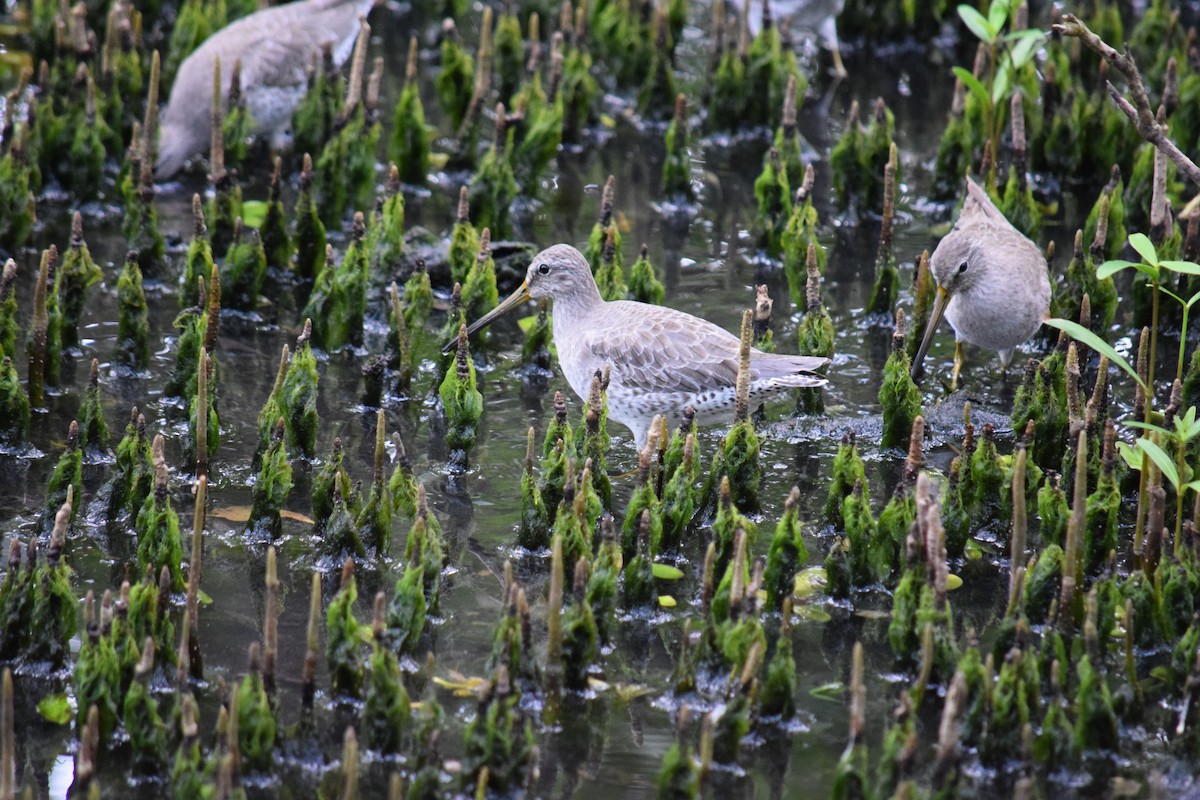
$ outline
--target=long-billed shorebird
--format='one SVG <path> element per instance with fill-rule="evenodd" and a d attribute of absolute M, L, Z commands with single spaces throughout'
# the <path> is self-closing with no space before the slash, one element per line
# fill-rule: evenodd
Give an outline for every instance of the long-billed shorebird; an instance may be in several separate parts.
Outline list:
<path fill-rule="evenodd" d="M 1015 348 L 1032 337 L 1049 315 L 1051 292 L 1047 262 L 1041 250 L 1007 220 L 982 188 L 968 177 L 966 181 L 967 197 L 954 229 L 939 243 L 930 258 L 930 267 L 937 285 L 935 304 L 912 367 L 913 379 L 920 375 L 924 358 L 943 313 L 955 331 L 956 341 L 952 386 L 956 386 L 962 363 L 962 342 L 999 352 L 1002 368 L 1006 369 L 1011 362 Z"/>
<path fill-rule="evenodd" d="M 161 134 L 155 175 L 159 180 L 171 177 L 192 158 L 209 148 L 214 66 L 219 58 L 222 71 L 222 96 L 228 95 L 235 62 L 239 62 L 245 99 L 259 135 L 270 135 L 274 148 L 287 144 L 292 114 L 307 90 L 307 71 L 315 54 L 328 44 L 335 67 L 343 64 L 351 54 L 359 27 L 359 20 L 378 0 L 302 0 L 265 8 L 236 21 L 210 36 L 179 67 L 161 123 Z"/>
<path fill-rule="evenodd" d="M 553 334 L 560 366 L 572 390 L 582 399 L 586 398 L 596 371 L 611 368 L 608 390 L 609 417 L 630 428 L 640 449 L 644 445 L 653 417 L 663 415 L 669 425 L 678 424 L 687 405 L 694 407 L 699 425 L 733 419 L 738 367 L 739 338 L 710 322 L 675 309 L 631 301 L 604 301 L 584 255 L 572 246 L 559 243 L 534 256 L 521 287 L 467 329 L 470 334 L 530 299 L 551 298 Z M 828 365 L 829 359 L 797 355 L 770 354 L 751 350 L 749 398 L 760 403 L 794 388 L 822 386 L 826 379 L 812 372 Z"/>

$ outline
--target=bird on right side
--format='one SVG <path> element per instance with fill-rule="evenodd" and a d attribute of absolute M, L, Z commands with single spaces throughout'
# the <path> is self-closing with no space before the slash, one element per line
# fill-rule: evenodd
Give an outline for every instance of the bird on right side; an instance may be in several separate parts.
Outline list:
<path fill-rule="evenodd" d="M 923 361 L 943 314 L 955 331 L 956 341 L 951 387 L 956 388 L 963 362 L 962 343 L 966 342 L 987 349 L 998 351 L 1002 368 L 1007 369 L 1018 346 L 1031 338 L 1049 316 L 1051 292 L 1047 261 L 1040 248 L 1011 224 L 976 181 L 966 177 L 967 198 L 953 230 L 938 244 L 930 258 L 930 267 L 937 286 L 935 303 L 921 343 L 913 362 L 911 374 L 915 381 L 921 374 Z"/>

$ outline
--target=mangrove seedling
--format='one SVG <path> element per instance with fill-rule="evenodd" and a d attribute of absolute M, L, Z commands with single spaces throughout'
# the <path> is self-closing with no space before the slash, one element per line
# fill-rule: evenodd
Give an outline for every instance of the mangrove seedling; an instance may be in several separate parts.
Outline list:
<path fill-rule="evenodd" d="M 875 265 L 876 272 L 875 281 L 866 308 L 867 313 L 891 316 L 898 291 L 899 278 L 893 246 L 894 222 L 896 194 L 896 174 L 899 166 L 897 149 L 894 142 L 890 144 L 888 160 L 884 168 L 883 187 L 883 203 L 879 245 Z"/>
<path fill-rule="evenodd" d="M 19 447 L 28 441 L 30 429 L 31 414 L 28 396 L 21 384 L 19 376 L 10 356 L 4 356 L 0 366 L 0 445 L 11 448 Z"/>
<path fill-rule="evenodd" d="M 61 314 L 61 345 L 63 350 L 72 350 L 79 345 L 78 328 L 86 302 L 86 290 L 102 279 L 103 273 L 93 260 L 83 237 L 82 215 L 76 210 L 72 218 L 70 245 L 54 276 L 54 291 Z M 0 357 L 5 353 L 2 334 L 0 336 Z M 0 302 L 3 302 L 4 290 L 0 286 Z"/>
<path fill-rule="evenodd" d="M 405 83 L 393 113 L 393 127 L 388 149 L 388 157 L 400 167 L 400 179 L 408 185 L 423 186 L 427 182 L 430 163 L 430 130 L 426 123 L 417 80 L 417 69 L 419 52 L 417 38 L 413 35 L 410 39 L 405 75 Z"/>
<path fill-rule="evenodd" d="M 503 102 L 496 105 L 496 119 L 494 136 L 491 146 L 483 157 L 470 182 L 470 202 L 478 226 L 489 228 L 499 240 L 511 235 L 512 228 L 510 218 L 512 202 L 518 196 L 518 188 L 512 167 L 513 138 L 506 128 L 506 114 Z"/>
<path fill-rule="evenodd" d="M 15 261 L 10 257 L 5 263 L 0 278 L 0 356 L 16 358 L 16 346 L 18 326 L 17 316 L 18 308 L 15 293 L 15 288 L 17 268 Z"/>
<path fill-rule="evenodd" d="M 576 692 L 585 691 L 588 687 L 588 677 L 599 654 L 599 633 L 592 606 L 587 597 L 590 565 L 586 558 L 580 558 L 576 563 L 572 589 L 561 615 L 563 682 L 566 689 Z"/>
<path fill-rule="evenodd" d="M 291 259 L 292 270 L 301 281 L 303 292 L 302 297 L 306 298 L 312 282 L 325 266 L 326 252 L 326 230 L 318 212 L 314 194 L 315 175 L 311 158 L 305 151 L 299 181 L 299 189 L 293 209 L 293 240 L 295 249 Z"/>
<path fill-rule="evenodd" d="M 328 244 L 325 262 L 316 279 L 302 315 L 314 321 L 313 330 L 315 344 L 330 353 L 348 345 L 358 345 L 362 343 L 369 273 L 370 254 L 365 240 L 366 234 L 365 218 L 361 212 L 356 212 L 351 229 L 351 241 L 340 265 L 334 265 L 331 248 Z"/>
<path fill-rule="evenodd" d="M 895 123 L 893 114 L 881 97 L 875 101 L 874 110 L 869 125 L 864 128 L 859 121 L 859 108 L 857 102 L 852 103 L 845 132 L 834 146 L 830 158 L 837 207 L 843 211 L 854 206 L 860 215 L 883 206 L 883 179 L 894 138 Z M 902 179 L 898 166 L 893 177 L 898 182 Z"/>
<path fill-rule="evenodd" d="M 903 447 L 909 440 L 913 427 L 913 422 L 921 413 L 921 392 L 910 377 L 911 365 L 905 349 L 905 334 L 904 315 L 901 309 L 895 311 L 896 325 L 891 342 L 891 352 L 884 367 L 883 381 L 880 390 L 880 402 L 882 407 L 883 427 L 881 447 Z"/>
<path fill-rule="evenodd" d="M 313 51 L 311 61 L 307 68 L 307 91 L 293 113 L 291 126 L 295 152 L 309 154 L 320 154 L 325 144 L 333 135 L 338 115 L 347 94 L 347 84 L 334 65 L 331 40 L 323 44 L 320 53 Z"/>
<path fill-rule="evenodd" d="M 530 551 L 544 550 L 550 543 L 550 529 L 546 511 L 541 501 L 541 495 L 537 488 L 537 483 L 533 470 L 535 454 L 535 431 L 532 426 L 528 429 L 526 454 L 521 482 L 521 520 L 517 540 L 519 546 Z"/>
<path fill-rule="evenodd" d="M 795 589 L 795 576 L 808 561 L 808 552 L 803 540 L 798 508 L 800 496 L 798 487 L 793 486 L 785 502 L 784 513 L 777 525 L 769 548 L 764 576 L 767 606 L 772 609 L 784 609 L 783 616 L 785 622 L 790 615 L 790 605 L 788 601 Z"/>
<path fill-rule="evenodd" d="M 292 470 L 285 445 L 285 420 L 280 416 L 276 422 L 269 447 L 263 455 L 259 472 L 253 491 L 253 502 L 246 531 L 256 538 L 277 539 L 281 531 L 282 521 L 280 513 L 293 485 Z"/>
<path fill-rule="evenodd" d="M 662 191 L 665 196 L 681 198 L 685 202 L 692 202 L 696 198 L 691 176 L 691 155 L 689 149 L 689 131 L 687 97 L 681 93 L 676 96 L 674 117 L 666 132 L 665 139 L 666 157 L 664 161 L 662 173 Z"/>
<path fill-rule="evenodd" d="M 169 471 L 162 455 L 162 434 L 158 434 L 152 447 L 155 463 L 154 491 L 147 498 L 135 520 L 138 544 L 137 549 L 137 562 L 140 572 L 149 571 L 156 574 L 164 568 L 169 571 L 173 591 L 182 591 L 184 587 L 182 572 L 182 540 L 178 517 L 171 505 L 168 484 Z"/>
<path fill-rule="evenodd" d="M 277 727 L 272 700 L 265 687 L 260 669 L 260 651 L 258 642 L 253 642 L 249 647 L 248 670 L 236 691 L 236 701 L 231 704 L 237 715 L 237 738 L 238 752 L 243 768 L 261 772 L 269 772 L 274 761 Z"/>
<path fill-rule="evenodd" d="M 309 343 L 311 336 L 311 320 L 306 320 L 303 331 L 297 340 L 295 352 L 289 363 L 283 380 L 281 401 L 285 411 L 284 419 L 289 451 L 311 459 L 315 454 L 318 419 L 316 404 L 318 385 L 318 373 L 314 356 Z"/>
<path fill-rule="evenodd" d="M 326 617 L 327 631 L 326 655 L 332 690 L 337 697 L 359 698 L 364 680 L 363 637 L 360 632 L 361 625 L 354 614 L 354 606 L 357 599 L 357 588 L 354 573 L 354 559 L 346 557 L 341 573 L 340 589 L 330 602 Z"/>
<path fill-rule="evenodd" d="M 608 238 L 612 238 L 613 261 L 619 266 L 622 262 L 621 251 L 622 238 L 619 226 L 614 223 L 615 183 L 615 176 L 609 175 L 601 192 L 599 216 L 590 233 L 584 252 L 585 257 L 592 269 L 594 275 L 601 269 L 601 258 L 605 249 L 608 245 Z"/>
<path fill-rule="evenodd" d="M 491 251 L 491 234 L 489 228 L 484 227 L 479 236 L 479 248 L 462 284 L 461 296 L 463 314 L 469 319 L 478 319 L 496 307 L 499 301 L 494 260 Z M 474 333 L 477 346 L 481 346 L 486 342 L 487 328 Z"/>
<path fill-rule="evenodd" d="M 470 358 L 465 326 L 460 326 L 455 361 L 455 368 L 448 371 L 438 390 L 447 422 L 446 440 L 453 462 L 465 466 L 468 454 L 476 440 L 479 422 L 483 411 L 483 399 L 476 387 L 476 374 L 474 364 Z"/>
<path fill-rule="evenodd" d="M 385 620 L 385 594 L 380 592 L 375 596 L 373 624 L 372 653 L 368 661 L 370 672 L 363 712 L 367 746 L 383 754 L 400 753 L 412 723 L 411 703 L 403 682 L 398 660 L 389 645 Z"/>
<path fill-rule="evenodd" d="M 631 299 L 641 302 L 658 305 L 663 303 L 665 296 L 665 288 L 657 276 L 655 268 L 651 262 L 648 253 L 649 249 L 647 244 L 643 243 L 640 250 L 638 259 L 631 268 L 628 284 L 628 292 Z"/>
<path fill-rule="evenodd" d="M 287 227 L 286 213 L 282 201 L 282 158 L 276 154 L 273 160 L 273 169 L 267 197 L 265 214 L 259 230 L 262 244 L 268 267 L 284 270 L 289 266 L 293 249 L 293 245 Z"/>
<path fill-rule="evenodd" d="M 137 251 L 129 251 L 117 283 L 118 311 L 118 329 L 114 357 L 119 364 L 137 370 L 145 369 L 149 364 L 149 311 L 142 284 L 142 272 Z"/>
<path fill-rule="evenodd" d="M 391 437 L 394 447 L 395 466 L 388 482 L 388 491 L 392 505 L 392 513 L 411 518 L 417 515 L 417 504 L 418 488 L 411 461 L 407 454 L 399 433 L 394 431 Z"/>
<path fill-rule="evenodd" d="M 453 20 L 447 17 L 442 26 L 440 69 L 434 83 L 438 98 L 443 111 L 447 116 L 450 129 L 458 130 L 463 123 L 471 97 L 472 88 L 475 82 L 475 68 L 474 61 L 465 49 Z"/>
<path fill-rule="evenodd" d="M 391 526 L 393 505 L 384 471 L 385 441 L 385 421 L 383 408 L 377 412 L 373 478 L 369 494 L 356 519 L 360 540 L 377 555 L 387 555 L 390 549 L 392 534 Z"/>
<path fill-rule="evenodd" d="M 780 236 L 784 270 L 787 277 L 789 289 L 794 305 L 803 308 L 807 306 L 807 285 L 809 248 L 814 248 L 817 272 L 823 273 L 827 259 L 826 251 L 817 238 L 816 229 L 819 224 L 819 217 L 813 201 L 813 189 L 815 181 L 815 171 L 809 163 L 804 169 L 791 204 L 791 213 Z"/>
<path fill-rule="evenodd" d="M 651 515 L 649 510 L 643 510 L 638 520 L 635 551 L 631 559 L 627 561 L 623 572 L 624 578 L 623 591 L 624 607 L 629 610 L 657 607 L 657 592 L 652 566 L 653 556 L 651 550 Z"/>
<path fill-rule="evenodd" d="M 866 489 L 865 467 L 856 447 L 856 438 L 853 430 L 847 430 L 842 439 L 831 470 L 832 475 L 823 512 L 823 518 L 838 528 L 842 527 L 844 522 L 842 513 L 843 501 L 860 481 Z"/>
<path fill-rule="evenodd" d="M 807 246 L 806 270 L 805 313 L 797 330 L 797 343 L 800 352 L 820 357 L 832 358 L 834 351 L 835 330 L 831 319 L 823 303 L 821 295 L 817 245 L 812 238 Z M 824 395 L 820 387 L 798 389 L 797 411 L 815 414 L 824 412 Z"/>
<path fill-rule="evenodd" d="M 507 668 L 502 665 L 484 688 L 475 715 L 468 724 L 464 736 L 464 766 L 462 781 L 464 787 L 479 796 L 485 796 L 489 792 L 500 794 L 516 790 L 526 785 L 528 772 L 532 767 L 536 748 L 532 722 L 523 709 L 520 692 L 511 681 Z"/>
<path fill-rule="evenodd" d="M 205 298 L 197 290 L 199 279 L 207 280 L 214 270 L 214 262 L 211 242 L 210 242 L 200 195 L 193 194 L 192 204 L 193 220 L 193 235 L 186 254 L 183 280 L 180 291 L 180 304 L 182 308 L 201 305 Z"/>
<path fill-rule="evenodd" d="M 122 717 L 130 738 L 133 755 L 133 768 L 135 773 L 150 775 L 160 774 L 167 761 L 167 744 L 166 727 L 158 711 L 156 699 L 151 695 L 149 683 L 154 664 L 155 652 L 154 639 L 147 638 L 135 672 L 135 677 L 124 699 Z"/>
<path fill-rule="evenodd" d="M 786 170 L 781 160 L 779 151 L 772 147 L 765 158 L 763 169 L 753 186 L 758 208 L 757 225 L 759 231 L 758 243 L 770 256 L 777 257 L 782 254 L 782 234 L 792 214 L 791 191 Z"/>
<path fill-rule="evenodd" d="M 55 512 L 70 498 L 74 497 L 74 504 L 70 516 L 71 522 L 75 519 L 82 496 L 82 447 L 80 429 L 77 421 L 72 420 L 68 428 L 65 446 L 48 480 L 41 529 L 44 533 L 49 533 L 53 525 Z"/>
<path fill-rule="evenodd" d="M 661 546 L 663 533 L 662 503 L 656 492 L 656 482 L 651 474 L 651 467 L 657 460 L 659 430 L 662 426 L 662 416 L 657 416 L 651 425 L 646 444 L 639 456 L 635 490 L 629 500 L 622 529 L 622 546 L 624 560 L 628 562 L 633 558 L 638 545 L 637 540 L 641 524 L 648 525 L 649 534 L 647 557 L 652 558 L 658 553 Z"/>
<path fill-rule="evenodd" d="M 245 311 L 253 311 L 257 309 L 262 288 L 266 275 L 267 259 L 258 230 L 244 226 L 242 219 L 239 215 L 234 220 L 228 239 L 229 244 L 223 264 L 222 283 L 225 287 L 226 305 L 230 308 Z"/>

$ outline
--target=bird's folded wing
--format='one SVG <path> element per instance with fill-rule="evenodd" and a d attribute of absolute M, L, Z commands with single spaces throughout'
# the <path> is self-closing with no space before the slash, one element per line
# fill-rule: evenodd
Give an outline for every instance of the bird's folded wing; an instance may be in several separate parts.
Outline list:
<path fill-rule="evenodd" d="M 599 362 L 611 365 L 613 383 L 635 392 L 700 392 L 735 385 L 737 375 L 737 338 L 714 325 L 682 314 L 683 320 L 670 315 L 660 318 L 645 318 L 622 325 L 619 319 L 601 329 L 587 331 L 585 344 Z"/>

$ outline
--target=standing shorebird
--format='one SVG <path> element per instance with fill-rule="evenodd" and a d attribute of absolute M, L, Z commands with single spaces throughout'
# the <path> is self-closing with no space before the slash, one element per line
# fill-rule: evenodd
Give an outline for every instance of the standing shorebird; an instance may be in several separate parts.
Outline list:
<path fill-rule="evenodd" d="M 630 428 L 640 449 L 644 444 L 653 418 L 661 413 L 670 425 L 678 424 L 686 406 L 693 406 L 700 425 L 733 419 L 740 338 L 705 320 L 671 308 L 630 301 L 604 301 L 587 262 L 576 248 L 559 243 L 534 256 L 521 287 L 467 329 L 470 334 L 530 299 L 550 298 L 553 303 L 553 335 L 562 371 L 575 394 L 585 400 L 594 374 L 608 365 L 612 369 L 608 391 L 609 417 Z M 774 354 L 751 350 L 749 399 L 762 402 L 794 388 L 824 386 L 826 379 L 812 372 L 828 365 L 828 358 Z"/>
<path fill-rule="evenodd" d="M 1007 220 L 982 188 L 968 177 L 966 181 L 967 198 L 955 227 L 937 246 L 930 259 L 930 266 L 937 285 L 935 304 L 912 367 L 912 378 L 920 377 L 922 363 L 943 313 L 956 333 L 955 362 L 951 386 L 956 388 L 963 361 L 962 346 L 963 341 L 999 352 L 1002 368 L 1007 369 L 1016 347 L 1031 338 L 1049 316 L 1051 293 L 1047 262 L 1041 250 Z"/>
<path fill-rule="evenodd" d="M 359 27 L 359 17 L 367 13 L 377 0 L 301 0 L 263 9 L 236 21 L 210 36 L 181 64 L 162 118 L 159 152 L 154 174 L 159 181 L 173 176 L 191 158 L 207 150 L 210 139 L 214 65 L 219 57 L 222 70 L 222 97 L 227 97 L 235 63 L 240 61 L 245 100 L 258 134 L 270 134 L 274 148 L 288 144 L 291 115 L 307 90 L 307 70 L 315 54 L 328 44 L 335 66 L 340 66 L 350 56 Z"/>

